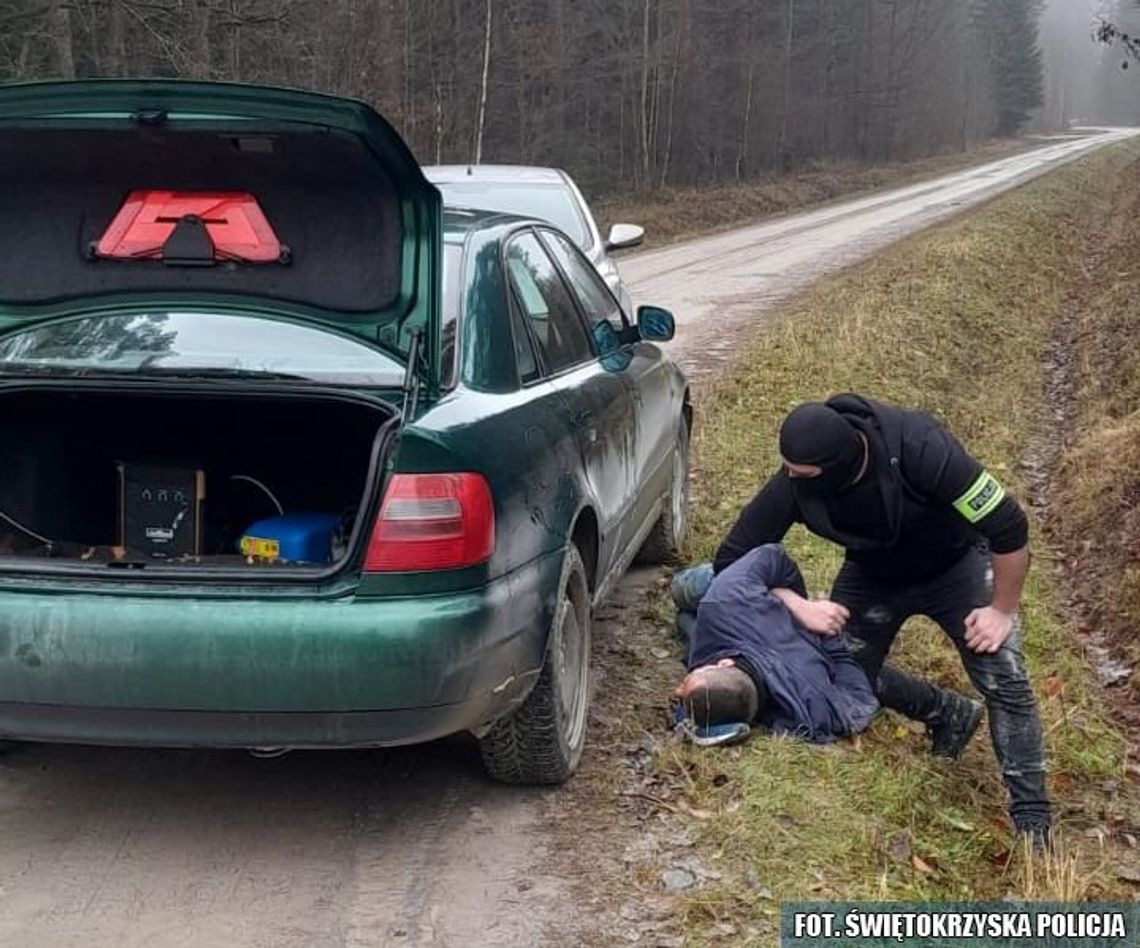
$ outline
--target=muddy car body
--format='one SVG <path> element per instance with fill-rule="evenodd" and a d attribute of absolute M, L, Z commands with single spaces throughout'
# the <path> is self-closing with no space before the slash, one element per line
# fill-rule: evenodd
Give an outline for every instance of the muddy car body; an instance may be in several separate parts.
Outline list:
<path fill-rule="evenodd" d="M 0 438 L 0 737 L 16 740 L 172 746 L 339 747 L 415 743 L 466 730 L 477 735 L 492 775 L 515 782 L 557 782 L 572 772 L 583 747 L 591 608 L 637 555 L 665 556 L 683 535 L 689 410 L 685 380 L 649 339 L 671 336 L 670 315 L 647 307 L 633 326 L 565 235 L 540 222 L 475 214 L 442 214 L 439 197 L 393 130 L 366 105 L 313 94 L 230 85 L 119 81 L 0 88 L 0 152 L 8 172 L 0 189 Z M 231 210 L 178 211 L 222 196 Z"/>

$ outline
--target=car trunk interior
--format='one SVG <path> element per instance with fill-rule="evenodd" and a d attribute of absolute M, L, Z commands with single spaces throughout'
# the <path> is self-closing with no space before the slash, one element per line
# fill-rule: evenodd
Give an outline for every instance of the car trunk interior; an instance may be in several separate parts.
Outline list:
<path fill-rule="evenodd" d="M 73 388 L 69 390 L 27 389 L 0 394 L 0 444 L 4 444 L 0 478 L 0 565 L 25 567 L 50 564 L 131 570 L 228 568 L 250 574 L 327 572 L 350 559 L 366 531 L 362 516 L 370 510 L 383 460 L 379 455 L 395 412 L 382 406 L 345 397 L 232 391 L 133 392 Z"/>

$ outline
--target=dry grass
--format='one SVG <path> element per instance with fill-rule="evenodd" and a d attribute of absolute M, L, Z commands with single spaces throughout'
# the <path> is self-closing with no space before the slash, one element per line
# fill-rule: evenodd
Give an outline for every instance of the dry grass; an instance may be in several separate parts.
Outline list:
<path fill-rule="evenodd" d="M 687 775 L 691 805 L 718 815 L 700 823 L 703 844 L 725 881 L 690 900 L 688 912 L 694 939 L 730 919 L 741 925 L 742 937 L 767 942 L 775 928 L 773 903 L 755 895 L 760 890 L 779 898 L 904 899 L 1000 898 L 1010 893 L 1061 898 L 1125 897 L 1130 893 L 1110 869 L 1112 855 L 1085 833 L 1099 827 L 1137 824 L 1135 788 L 1122 780 L 1125 738 L 1106 715 L 1104 698 L 1058 612 L 1053 556 L 1038 537 L 1024 608 L 1028 662 L 1040 695 L 1063 847 L 1051 860 L 1034 861 L 1011 849 L 1003 789 L 987 741 L 979 737 L 956 765 L 931 760 L 921 730 L 893 715 L 883 715 L 859 742 L 826 748 L 760 738 L 734 754 L 670 748 L 657 761 L 664 772 Z M 1105 186 L 1136 166 L 1136 149 L 1119 148 L 1074 164 L 992 204 L 977 214 L 911 241 L 816 288 L 746 352 L 726 378 L 704 396 L 696 437 L 700 471 L 695 507 L 694 559 L 708 558 L 738 510 L 775 466 L 775 432 L 779 419 L 793 403 L 847 389 L 939 414 L 976 454 L 1016 492 L 1025 489 L 1018 461 L 1042 419 L 1042 354 L 1080 262 L 1083 237 L 1113 195 Z M 917 621 L 903 630 L 895 660 L 940 684 L 968 689 L 958 658 L 935 627 Z M 825 591 L 841 557 L 838 550 L 799 531 L 788 540 L 814 591 Z"/>
<path fill-rule="evenodd" d="M 666 188 L 597 204 L 595 210 L 604 233 L 613 222 L 633 221 L 647 228 L 646 246 L 661 245 L 698 234 L 736 226 L 753 220 L 819 205 L 833 200 L 888 187 L 900 186 L 972 165 L 1005 157 L 1039 145 L 1031 139 L 997 140 L 963 152 L 895 164 L 868 166 L 849 163 L 817 164 L 795 174 L 769 177 L 745 184 L 690 188 Z"/>
<path fill-rule="evenodd" d="M 1117 186 L 1116 201 L 1121 211 L 1112 218 L 1087 276 L 1087 286 L 1080 303 L 1076 337 L 1074 425 L 1069 432 L 1060 488 L 1065 501 L 1058 509 L 1058 538 L 1071 557 L 1073 583 L 1081 599 L 1086 619 L 1130 666 L 1140 665 L 1140 647 L 1134 632 L 1140 622 L 1140 362 L 1135 355 L 1140 323 L 1140 168 L 1135 168 Z M 1140 677 L 1133 675 L 1134 689 Z"/>

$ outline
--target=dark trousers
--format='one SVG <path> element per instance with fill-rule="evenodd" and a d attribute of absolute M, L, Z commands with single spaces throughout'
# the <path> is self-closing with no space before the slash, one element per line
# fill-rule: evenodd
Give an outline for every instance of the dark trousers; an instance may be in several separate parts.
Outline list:
<path fill-rule="evenodd" d="M 902 623 L 911 616 L 925 615 L 940 625 L 955 645 L 973 685 L 985 699 L 994 749 L 1010 796 L 1010 812 L 1016 825 L 1045 824 L 1049 819 L 1042 731 L 1034 695 L 1026 674 L 1018 625 L 998 653 L 980 654 L 966 647 L 964 620 L 973 609 L 990 603 L 992 578 L 989 556 L 981 549 L 973 549 L 946 572 L 932 580 L 910 585 L 887 584 L 870 579 L 857 564 L 846 561 L 836 578 L 830 598 L 848 608 L 851 616 L 845 630 L 853 655 L 865 669 L 882 705 L 910 718 L 930 723 L 936 720 L 945 703 L 946 692 L 884 663 Z"/>

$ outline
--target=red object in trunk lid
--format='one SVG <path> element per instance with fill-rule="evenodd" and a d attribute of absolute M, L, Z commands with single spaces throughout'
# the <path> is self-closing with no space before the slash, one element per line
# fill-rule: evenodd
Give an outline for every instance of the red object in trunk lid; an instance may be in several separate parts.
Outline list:
<path fill-rule="evenodd" d="M 184 217 L 191 216 L 200 218 L 213 245 L 215 259 L 260 263 L 282 261 L 283 248 L 254 196 L 245 192 L 201 192 L 133 190 L 94 248 L 96 256 L 113 259 L 162 259 L 165 244 Z"/>

